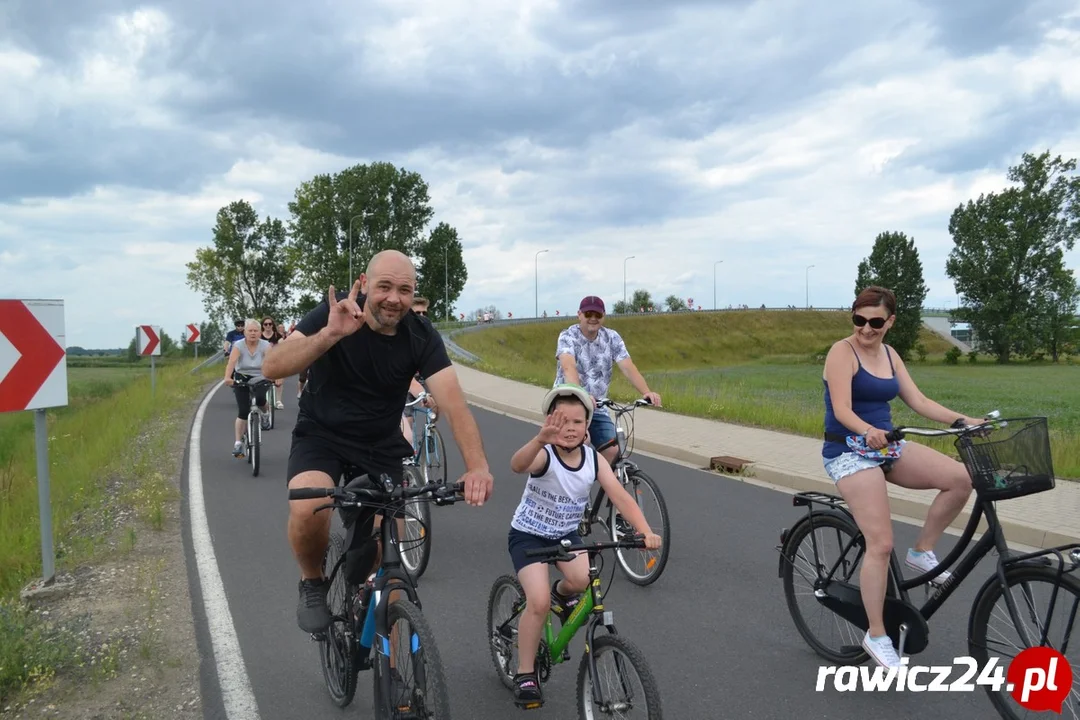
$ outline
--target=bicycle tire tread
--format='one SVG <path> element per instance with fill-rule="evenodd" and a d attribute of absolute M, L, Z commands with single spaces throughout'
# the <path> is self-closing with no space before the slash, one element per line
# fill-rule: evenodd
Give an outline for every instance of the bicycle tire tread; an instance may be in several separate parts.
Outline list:
<path fill-rule="evenodd" d="M 608 647 L 616 649 L 626 657 L 640 680 L 647 705 L 649 720 L 661 720 L 663 716 L 661 705 L 661 697 L 658 685 L 644 654 L 637 645 L 623 635 L 600 634 L 595 637 L 591 651 L 595 656 Z M 577 683 L 577 695 L 578 715 L 581 720 L 587 720 L 586 710 L 587 704 L 591 703 L 591 693 L 586 686 L 586 681 L 589 677 L 589 658 L 586 652 L 579 663 Z"/>

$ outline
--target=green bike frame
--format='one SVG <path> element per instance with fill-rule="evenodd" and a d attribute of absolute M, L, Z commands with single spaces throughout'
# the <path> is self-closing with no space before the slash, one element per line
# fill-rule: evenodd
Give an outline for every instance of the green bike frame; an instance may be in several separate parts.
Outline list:
<path fill-rule="evenodd" d="M 566 620 L 559 633 L 555 635 L 552 626 L 551 613 L 546 617 L 543 632 L 545 642 L 548 648 L 551 664 L 556 665 L 570 659 L 568 648 L 570 642 L 579 630 L 592 618 L 587 631 L 585 649 L 588 653 L 593 641 L 596 625 L 602 621 L 608 631 L 612 634 L 616 634 L 611 611 L 604 611 L 602 602 L 598 604 L 596 599 L 600 596 L 601 582 L 600 577 L 594 577 L 591 581 L 590 592 L 584 593 L 582 598 Z"/>

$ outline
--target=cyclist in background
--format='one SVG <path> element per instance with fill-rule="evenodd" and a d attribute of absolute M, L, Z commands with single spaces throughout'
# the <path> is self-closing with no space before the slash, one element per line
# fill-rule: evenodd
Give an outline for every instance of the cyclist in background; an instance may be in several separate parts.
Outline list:
<path fill-rule="evenodd" d="M 403 435 L 415 448 L 414 439 L 414 425 L 416 421 L 416 416 L 421 413 L 413 407 L 407 407 L 403 409 L 401 426 Z M 421 393 L 428 392 L 422 378 L 419 373 L 411 381 L 406 400 L 407 403 L 414 402 Z M 426 298 L 418 296 L 413 299 L 412 312 L 423 317 L 427 317 L 428 302 Z M 437 404 L 430 394 L 420 404 L 427 408 L 437 409 Z"/>
<path fill-rule="evenodd" d="M 243 448 L 242 437 L 246 429 L 247 418 L 250 411 L 250 390 L 246 383 L 237 383 L 233 376 L 235 371 L 251 377 L 253 383 L 264 379 L 262 368 L 266 354 L 272 344 L 260 336 L 260 327 L 258 321 L 249 318 L 244 325 L 244 339 L 233 344 L 225 372 L 225 383 L 232 388 L 237 402 L 238 414 L 234 426 L 235 433 L 233 451 L 234 457 L 243 457 L 244 452 Z M 257 391 L 256 402 L 261 414 L 261 425 L 264 430 L 269 429 L 269 423 L 267 399 L 267 389 L 261 388 Z"/>
<path fill-rule="evenodd" d="M 276 324 L 271 316 L 265 316 L 262 320 L 261 337 L 267 341 L 272 345 L 275 345 L 282 340 L 285 336 Z M 275 405 L 276 409 L 285 409 L 281 397 L 281 392 L 284 380 L 280 379 L 275 381 L 277 399 Z"/>
<path fill-rule="evenodd" d="M 535 437 L 514 453 L 510 469 L 516 473 L 528 473 L 520 502 L 513 516 L 508 536 L 508 548 L 518 579 L 526 597 L 526 608 L 520 619 L 518 635 L 518 670 L 514 677 L 515 702 L 522 705 L 542 701 L 542 692 L 535 670 L 535 660 L 544 621 L 551 608 L 563 623 L 590 582 L 588 554 L 579 552 L 573 561 L 556 563 L 564 577 L 549 586 L 549 569 L 540 558 L 528 558 L 525 551 L 557 545 L 565 539 L 574 544 L 582 543 L 576 529 L 590 498 L 590 487 L 597 481 L 619 511 L 645 539 L 646 548 L 658 549 L 663 541 L 651 529 L 637 504 L 617 479 L 608 464 L 598 462 L 596 450 L 586 445 L 586 433 L 593 416 L 593 399 L 582 387 L 562 383 L 549 390 L 540 406 L 547 419 Z"/>
<path fill-rule="evenodd" d="M 244 328 L 245 324 L 243 319 L 236 319 L 234 322 L 234 329 L 226 334 L 223 344 L 223 353 L 227 358 L 230 354 L 234 343 L 244 338 L 245 334 Z"/>
<path fill-rule="evenodd" d="M 824 468 L 849 507 L 867 545 L 858 583 L 870 626 L 860 645 L 883 667 L 898 667 L 901 662 L 883 623 L 883 610 L 893 535 L 886 481 L 911 489 L 935 489 L 939 491 L 929 509 L 922 531 L 906 557 L 906 565 L 923 575 L 939 565 L 933 549 L 948 525 L 957 517 L 973 490 L 965 465 L 925 445 L 903 441 L 888 444 L 886 434 L 893 429 L 890 402 L 898 395 L 914 412 L 935 422 L 952 423 L 960 418 L 968 425 L 982 424 L 983 420 L 963 416 L 925 397 L 912 380 L 902 359 L 882 341 L 895 321 L 896 297 L 890 289 L 872 286 L 861 291 L 852 307 L 854 330 L 850 336 L 834 343 L 827 356 L 823 373 L 825 411 L 823 457 Z M 934 581 L 943 583 L 951 574 L 943 571 Z"/>
<path fill-rule="evenodd" d="M 578 314 L 579 323 L 560 332 L 556 353 L 557 363 L 555 384 L 570 383 L 584 387 L 595 400 L 607 397 L 614 366 L 618 367 L 643 398 L 655 406 L 661 406 L 661 395 L 649 390 L 647 383 L 633 362 L 623 340 L 617 331 L 604 327 L 605 306 L 601 298 L 587 295 L 580 303 Z M 615 425 L 609 413 L 605 410 L 594 413 L 588 431 L 589 441 L 611 466 L 618 454 Z"/>

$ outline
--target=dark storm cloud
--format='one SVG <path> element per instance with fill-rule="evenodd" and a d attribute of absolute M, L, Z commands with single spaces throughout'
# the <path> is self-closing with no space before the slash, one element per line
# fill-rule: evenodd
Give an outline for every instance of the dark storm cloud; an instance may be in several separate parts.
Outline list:
<path fill-rule="evenodd" d="M 780 8 L 747 2 L 608 0 L 568 4 L 533 27 L 541 44 L 559 52 L 555 58 L 538 56 L 521 65 L 451 36 L 434 40 L 420 78 L 389 83 L 375 49 L 358 44 L 361 31 L 393 22 L 397 16 L 386 6 L 364 11 L 326 1 L 316 4 L 238 0 L 228 3 L 170 0 L 157 4 L 173 23 L 166 45 L 152 45 L 139 64 L 142 75 L 185 79 L 188 89 L 153 100 L 170 112 L 180 129 L 129 128 L 108 114 L 69 107 L 9 134 L 23 157 L 0 181 L 0 200 L 22 196 L 74 194 L 96 184 L 114 183 L 172 191 L 193 189 L 238 161 L 243 148 L 210 147 L 204 132 L 249 136 L 260 131 L 331 154 L 382 159 L 425 146 L 437 146 L 447 155 L 489 155 L 499 143 L 519 136 L 555 148 L 584 152 L 592 141 L 638 121 L 649 121 L 652 136 L 693 140 L 721 127 L 790 112 L 828 87 L 824 73 L 867 42 L 886 41 L 918 16 L 890 0 L 831 8 L 815 4 Z M 117 12 L 139 8 L 129 0 L 77 3 L 55 0 L 17 0 L 5 6 L 0 38 L 48 59 L 60 69 L 70 71 Z M 926 1 L 940 24 L 940 41 L 954 52 L 973 52 L 1005 42 L 1027 44 L 1038 36 L 1038 22 L 1061 10 L 1057 0 L 1028 3 L 1000 0 L 938 3 Z M 700 204 L 695 193 L 660 175 L 577 174 L 565 167 L 576 191 L 598 195 L 594 209 L 566 208 L 567 220 L 635 223 L 654 213 L 688 212 Z M 977 161 L 978 154 L 960 146 L 955 159 L 924 161 L 962 167 Z M 696 12 L 692 32 L 670 36 L 673 21 Z M 994 142 L 1000 126 L 990 125 L 974 143 Z M 565 67 L 592 62 L 591 73 Z M 935 154 L 949 156 L 950 147 L 935 147 Z"/>

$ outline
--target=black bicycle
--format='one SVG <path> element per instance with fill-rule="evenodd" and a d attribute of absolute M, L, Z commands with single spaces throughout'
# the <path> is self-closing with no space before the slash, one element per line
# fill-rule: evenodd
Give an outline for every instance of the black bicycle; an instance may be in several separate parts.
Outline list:
<path fill-rule="evenodd" d="M 251 465 L 253 476 L 258 476 L 260 471 L 261 453 L 262 414 L 257 405 L 257 393 L 261 388 L 273 388 L 273 382 L 265 379 L 254 381 L 254 377 L 234 371 L 233 378 L 236 383 L 248 386 L 250 407 L 247 419 L 247 426 L 241 440 L 245 452 L 247 464 Z M 268 403 L 271 415 L 274 410 L 268 390 Z M 268 422 L 272 428 L 272 420 Z"/>
<path fill-rule="evenodd" d="M 607 398 L 598 400 L 596 411 L 612 407 L 615 415 L 618 452 L 613 467 L 616 477 L 639 506 L 652 530 L 663 539 L 660 550 L 636 549 L 620 546 L 615 553 L 618 563 L 627 578 L 634 584 L 645 586 L 655 582 L 663 572 L 669 557 L 671 536 L 669 517 L 665 501 L 656 481 L 629 459 L 633 450 L 633 414 L 636 407 L 652 404 L 641 398 L 628 405 L 621 405 Z M 601 524 L 614 542 L 636 534 L 629 521 L 625 520 L 597 482 L 595 492 L 579 526 L 579 535 L 584 538 L 590 534 L 593 524 Z"/>
<path fill-rule="evenodd" d="M 569 645 L 578 631 L 584 627 L 584 648 L 577 674 L 577 704 L 579 717 L 585 720 L 601 716 L 635 716 L 656 720 L 662 719 L 661 698 L 657 683 L 643 652 L 625 636 L 617 633 L 612 612 L 604 603 L 607 591 L 601 591 L 601 567 L 596 562 L 603 550 L 644 548 L 644 539 L 640 536 L 632 536 L 619 541 L 572 545 L 565 539 L 561 544 L 525 551 L 526 556 L 541 558 L 543 563 L 570 562 L 578 551 L 587 551 L 590 561 L 589 588 L 569 616 L 560 621 L 560 630 L 556 635 L 552 625 L 553 612 L 549 611 L 544 623 L 536 660 L 537 675 L 541 683 L 548 681 L 552 667 L 571 660 Z M 509 689 L 513 689 L 513 679 L 517 668 L 518 622 L 527 604 L 524 593 L 515 575 L 507 574 L 496 579 L 489 593 L 488 612 L 488 635 L 492 659 L 501 682 Z M 535 709 L 542 703 L 528 703 L 522 709 Z M 598 635 L 601 626 L 606 632 Z"/>
<path fill-rule="evenodd" d="M 374 709 L 377 720 L 428 718 L 448 718 L 450 705 L 446 681 L 434 636 L 424 616 L 414 580 L 401 564 L 396 518 L 405 515 L 408 500 L 427 495 L 438 505 L 449 505 L 462 499 L 463 484 L 420 483 L 414 467 L 404 468 L 410 486 L 395 487 L 389 475 L 382 474 L 377 483 L 367 475 L 344 474 L 349 480 L 343 487 L 290 489 L 289 500 L 329 498 L 333 501 L 314 510 L 337 509 L 345 528 L 345 538 L 333 531 L 324 561 L 323 573 L 330 581 L 328 604 L 333 621 L 325 632 L 311 635 L 320 644 L 323 676 L 332 699 L 340 708 L 353 702 L 359 670 L 374 669 Z M 383 517 L 376 535 L 361 532 L 377 513 Z M 378 554 L 380 538 L 382 552 L 377 571 L 366 578 Z M 392 592 L 404 593 L 404 597 L 389 601 Z"/>
<path fill-rule="evenodd" d="M 962 680 L 970 690 L 977 669 L 982 669 L 978 680 L 1002 718 L 1016 719 L 1026 716 L 1010 695 L 1000 657 L 1011 658 L 1027 647 L 1053 647 L 1063 654 L 1073 650 L 1074 691 L 1068 700 L 1075 718 L 1080 711 L 1078 643 L 1069 643 L 1074 628 L 1079 631 L 1080 581 L 1073 573 L 1080 567 L 1080 542 L 1021 554 L 1009 550 L 993 503 L 1047 491 L 1055 487 L 1046 418 L 991 419 L 982 425 L 944 429 L 901 427 L 888 434 L 890 443 L 908 434 L 926 436 L 956 435 L 955 445 L 970 475 L 977 496 L 971 516 L 956 546 L 933 570 L 905 580 L 895 550 L 891 556 L 884 610 L 884 625 L 900 655 L 921 653 L 929 643 L 928 622 L 985 555 L 997 550 L 996 572 L 986 579 L 973 601 L 968 627 L 969 654 L 978 664 Z M 798 632 L 816 653 L 835 664 L 858 665 L 869 658 L 859 642 L 869 627 L 856 579 L 866 543 L 842 497 L 818 492 L 799 492 L 793 498 L 793 505 L 807 507 L 807 514 L 790 528 L 781 531 L 779 571 L 789 609 Z M 927 600 L 919 607 L 910 600 L 910 590 L 925 584 Z M 965 555 L 983 516 L 988 528 Z M 826 620 L 821 631 L 812 631 L 809 624 L 811 613 Z M 951 576 L 939 585 L 934 579 L 956 563 Z M 811 599 L 805 612 L 799 605 L 800 595 Z M 805 590 L 799 593 L 794 584 L 805 580 Z M 825 547 L 839 549 L 835 561 Z M 991 664 L 990 649 L 997 652 Z"/>

